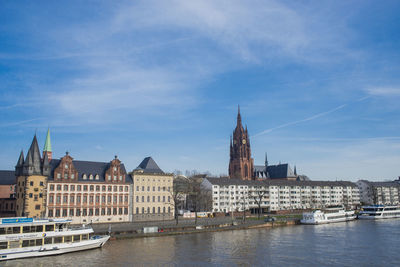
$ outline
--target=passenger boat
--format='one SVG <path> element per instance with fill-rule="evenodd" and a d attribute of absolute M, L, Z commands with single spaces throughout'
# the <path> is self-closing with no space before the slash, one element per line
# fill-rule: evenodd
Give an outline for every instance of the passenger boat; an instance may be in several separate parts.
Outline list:
<path fill-rule="evenodd" d="M 346 210 L 341 207 L 331 207 L 333 208 L 328 208 L 323 211 L 321 210 L 315 210 L 311 212 L 305 213 L 303 213 L 302 219 L 300 222 L 303 224 L 314 224 L 312 225 L 321 224 L 332 223 L 349 221 L 357 219 L 356 218 L 355 211 L 353 210 Z"/>
<path fill-rule="evenodd" d="M 400 207 L 398 206 L 394 206 L 376 205 L 373 205 L 369 206 L 364 206 L 362 207 L 360 213 L 359 211 L 358 218 L 361 219 L 379 219 L 396 218 L 400 218 Z"/>
<path fill-rule="evenodd" d="M 84 226 L 74 227 L 70 226 L 70 220 L 60 219 L 44 219 L 22 218 L 2 218 L 0 224 L 0 260 L 18 259 L 19 258 L 43 256 L 54 255 L 66 253 L 101 247 L 105 244 L 109 237 L 108 235 L 104 236 L 94 236 L 92 227 L 83 225 Z"/>

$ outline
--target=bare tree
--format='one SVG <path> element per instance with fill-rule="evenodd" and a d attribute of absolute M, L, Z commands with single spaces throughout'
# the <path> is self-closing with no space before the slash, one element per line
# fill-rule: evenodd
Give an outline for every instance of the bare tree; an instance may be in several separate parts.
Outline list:
<path fill-rule="evenodd" d="M 260 219 L 261 215 L 261 207 L 262 201 L 264 197 L 267 193 L 267 191 L 261 186 L 256 186 L 256 189 L 251 191 L 249 191 L 249 198 L 251 198 L 254 200 L 258 207 L 258 219 Z"/>
<path fill-rule="evenodd" d="M 188 202 L 189 200 L 191 208 L 195 213 L 195 224 L 197 224 L 197 212 L 202 211 L 207 211 L 211 210 L 212 204 L 212 196 L 211 191 L 202 186 L 202 184 L 203 178 L 190 178 L 189 181 Z"/>

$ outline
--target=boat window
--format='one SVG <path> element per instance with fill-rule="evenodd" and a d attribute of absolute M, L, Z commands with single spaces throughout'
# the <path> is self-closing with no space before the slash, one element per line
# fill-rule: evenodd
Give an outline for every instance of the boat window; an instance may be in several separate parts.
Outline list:
<path fill-rule="evenodd" d="M 53 242 L 53 238 L 52 237 L 48 237 L 46 238 L 45 239 L 44 244 L 52 244 Z"/>
<path fill-rule="evenodd" d="M 0 242 L 0 249 L 7 249 L 8 245 L 7 243 L 9 242 Z"/>
<path fill-rule="evenodd" d="M 42 246 L 42 239 L 36 239 L 36 243 L 35 241 L 36 244 L 34 245 L 38 246 Z"/>
<path fill-rule="evenodd" d="M 20 242 L 18 241 L 10 241 L 9 244 L 9 248 L 19 248 L 20 246 Z"/>
<path fill-rule="evenodd" d="M 64 243 L 67 243 L 72 242 L 72 236 L 65 236 L 64 239 Z"/>
<path fill-rule="evenodd" d="M 54 225 L 52 224 L 50 225 L 46 225 L 45 228 L 46 232 L 50 231 L 54 231 Z"/>
<path fill-rule="evenodd" d="M 62 237 L 54 237 L 54 242 L 55 244 L 60 243 L 62 243 Z"/>
<path fill-rule="evenodd" d="M 82 240 L 88 240 L 88 234 L 83 234 L 82 236 Z"/>
<path fill-rule="evenodd" d="M 6 229 L 4 228 L 0 228 L 0 235 L 2 235 L 6 233 Z"/>
<path fill-rule="evenodd" d="M 12 234 L 13 233 L 13 229 L 11 227 L 7 227 L 5 228 L 6 230 L 6 234 Z"/>
<path fill-rule="evenodd" d="M 14 227 L 13 226 L 12 231 L 14 234 L 19 233 L 20 233 L 21 228 L 18 226 L 19 227 Z"/>
<path fill-rule="evenodd" d="M 80 235 L 74 235 L 73 237 L 73 241 L 74 243 L 79 242 L 80 242 Z"/>

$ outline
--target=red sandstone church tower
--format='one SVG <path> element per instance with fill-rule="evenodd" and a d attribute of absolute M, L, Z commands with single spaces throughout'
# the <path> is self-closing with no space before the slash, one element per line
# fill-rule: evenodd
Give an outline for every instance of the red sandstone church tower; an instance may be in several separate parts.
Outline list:
<path fill-rule="evenodd" d="M 254 165 L 253 158 L 251 158 L 251 153 L 250 142 L 246 125 L 246 129 L 243 128 L 241 120 L 240 107 L 238 109 L 237 121 L 237 125 L 233 133 L 233 139 L 231 135 L 230 146 L 230 154 L 229 173 L 229 177 L 238 179 L 247 180 L 252 180 L 254 176 Z"/>

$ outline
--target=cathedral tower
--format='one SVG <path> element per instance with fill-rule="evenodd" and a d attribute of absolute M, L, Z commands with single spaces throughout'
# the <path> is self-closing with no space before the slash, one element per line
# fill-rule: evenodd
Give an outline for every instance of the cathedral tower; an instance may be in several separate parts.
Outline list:
<path fill-rule="evenodd" d="M 233 138 L 231 135 L 230 146 L 230 154 L 229 173 L 229 177 L 238 179 L 247 180 L 252 180 L 254 175 L 253 174 L 254 167 L 253 158 L 251 158 L 251 153 L 250 142 L 247 129 L 243 128 L 241 119 L 240 108 L 238 108 L 237 125 L 233 133 Z"/>

